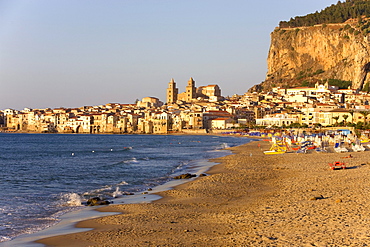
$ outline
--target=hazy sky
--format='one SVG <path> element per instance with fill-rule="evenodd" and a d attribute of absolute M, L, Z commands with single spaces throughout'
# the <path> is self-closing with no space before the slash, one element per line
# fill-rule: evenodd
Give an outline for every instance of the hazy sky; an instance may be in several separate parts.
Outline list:
<path fill-rule="evenodd" d="M 281 20 L 318 11 L 338 1 L 334 0 L 159 0 L 0 0 L 0 109 L 12 108 L 20 110 L 26 107 L 35 108 L 76 107 L 112 103 L 132 103 L 137 99 L 149 96 L 157 97 L 165 102 L 166 89 L 169 81 L 174 77 L 180 92 L 184 91 L 189 78 L 193 77 L 197 86 L 216 84 L 220 86 L 223 96 L 245 93 L 250 87 L 264 80 L 267 72 L 267 57 L 271 33 Z"/>

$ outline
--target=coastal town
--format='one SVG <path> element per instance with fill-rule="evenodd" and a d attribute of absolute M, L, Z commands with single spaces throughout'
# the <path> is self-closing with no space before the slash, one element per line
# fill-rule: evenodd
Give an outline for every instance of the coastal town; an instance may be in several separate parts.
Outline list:
<path fill-rule="evenodd" d="M 0 132 L 58 133 L 77 133 L 96 134 L 100 133 L 127 134 L 212 133 L 228 130 L 244 129 L 258 127 L 268 128 L 281 127 L 323 127 L 339 125 L 365 126 L 367 122 L 367 116 L 370 112 L 370 93 L 349 88 L 343 89 L 324 83 L 316 83 L 314 87 L 305 87 L 285 88 L 275 87 L 265 92 L 247 92 L 242 95 L 222 96 L 219 85 L 196 86 L 194 79 L 190 78 L 183 93 L 179 93 L 175 80 L 171 78 L 166 91 L 166 102 L 164 103 L 155 97 L 146 97 L 132 104 L 110 103 L 105 105 L 89 106 L 84 106 L 77 108 L 34 109 L 26 108 L 22 110 L 6 109 L 0 111 Z"/>
<path fill-rule="evenodd" d="M 370 246 L 370 0 L 298 1 L 91 1 L 31 1 L 5 0 L 0 4 L 2 12 L 0 30 L 1 52 L 0 145 L 1 174 L 0 179 L 0 246 L 47 246 L 62 247 L 105 246 L 109 247 L 132 246 L 248 246 L 269 247 L 314 246 L 319 247 Z"/>

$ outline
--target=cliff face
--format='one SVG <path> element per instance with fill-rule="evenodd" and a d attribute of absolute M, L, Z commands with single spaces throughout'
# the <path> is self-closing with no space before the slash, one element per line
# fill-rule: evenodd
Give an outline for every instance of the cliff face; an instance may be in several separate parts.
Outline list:
<path fill-rule="evenodd" d="M 277 29 L 271 33 L 271 43 L 268 58 L 268 70 L 266 81 L 251 88 L 251 91 L 266 90 L 270 89 L 275 86 L 290 87 L 297 86 L 301 86 L 303 82 L 312 83 L 326 79 L 337 79 L 347 81 L 352 81 L 352 88 L 360 89 L 370 80 L 370 76 L 366 76 L 370 69 L 370 34 L 366 35 L 356 30 L 355 24 L 350 25 L 346 24 L 329 24 L 327 25 L 319 25 L 312 27 Z"/>

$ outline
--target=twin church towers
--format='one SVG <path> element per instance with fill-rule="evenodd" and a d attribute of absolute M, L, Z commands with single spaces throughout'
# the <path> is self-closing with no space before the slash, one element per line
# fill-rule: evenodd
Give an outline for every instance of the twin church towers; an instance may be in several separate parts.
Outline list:
<path fill-rule="evenodd" d="M 188 82 L 186 87 L 186 91 L 179 94 L 178 92 L 178 88 L 176 87 L 176 83 L 173 78 L 171 80 L 168 84 L 167 92 L 166 97 L 167 101 L 166 101 L 168 104 L 175 103 L 179 100 L 182 101 L 187 102 L 191 102 L 199 98 L 203 99 L 216 100 L 216 101 L 222 98 L 221 93 L 221 91 L 218 85 L 213 85 L 203 86 L 196 88 L 195 86 L 195 82 L 192 77 L 188 80 Z"/>

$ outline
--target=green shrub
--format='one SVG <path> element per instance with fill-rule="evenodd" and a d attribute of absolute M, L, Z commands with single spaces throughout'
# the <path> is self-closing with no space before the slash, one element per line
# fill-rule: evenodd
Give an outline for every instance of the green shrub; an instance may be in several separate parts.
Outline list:
<path fill-rule="evenodd" d="M 329 79 L 328 81 L 329 85 L 336 86 L 340 89 L 346 89 L 350 86 L 352 86 L 352 82 L 351 81 L 347 81 L 336 79 Z"/>
<path fill-rule="evenodd" d="M 370 16 L 370 1 L 360 0 L 348 0 L 343 2 L 339 1 L 337 3 L 330 6 L 324 9 L 319 12 L 312 13 L 305 16 L 297 16 L 292 18 L 288 21 L 281 21 L 278 27 L 285 28 L 291 27 L 290 28 L 306 26 L 312 26 L 317 24 L 336 23 L 343 23 L 350 19 L 358 19 L 358 23 L 362 26 L 363 22 L 362 16 Z M 343 29 L 350 29 L 350 25 L 347 24 Z"/>

